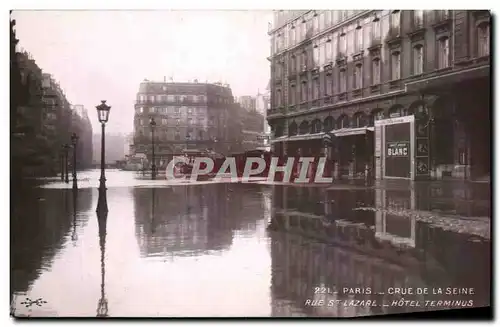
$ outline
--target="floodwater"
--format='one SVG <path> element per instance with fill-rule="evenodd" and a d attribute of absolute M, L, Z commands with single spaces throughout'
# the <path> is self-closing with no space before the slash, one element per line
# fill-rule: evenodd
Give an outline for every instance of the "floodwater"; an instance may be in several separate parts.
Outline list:
<path fill-rule="evenodd" d="M 172 183 L 160 178 L 152 182 L 134 172 L 106 171 L 108 216 L 96 215 L 99 171 L 81 172 L 78 192 L 58 179 L 46 179 L 43 187 L 23 189 L 13 196 L 11 226 L 11 310 L 15 316 L 72 317 L 218 317 L 282 316 L 345 317 L 430 310 L 486 306 L 490 304 L 491 257 L 489 185 L 471 184 L 461 188 L 455 185 L 421 184 L 411 189 L 388 186 L 382 188 L 308 187 L 235 183 Z"/>

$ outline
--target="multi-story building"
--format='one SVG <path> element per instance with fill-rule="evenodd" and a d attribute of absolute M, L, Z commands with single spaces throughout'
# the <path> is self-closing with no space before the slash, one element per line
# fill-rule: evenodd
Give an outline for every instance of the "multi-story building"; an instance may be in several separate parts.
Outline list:
<path fill-rule="evenodd" d="M 235 106 L 230 85 L 199 83 L 181 83 L 153 82 L 145 80 L 140 86 L 135 106 L 134 129 L 134 143 L 131 150 L 133 155 L 144 154 L 151 160 L 152 154 L 152 128 L 150 124 L 152 117 L 156 124 L 154 134 L 155 140 L 155 158 L 160 166 L 165 165 L 172 156 L 181 154 L 184 149 L 194 149 L 205 150 L 210 148 L 217 152 L 226 153 L 231 138 L 228 121 L 231 109 Z"/>
<path fill-rule="evenodd" d="M 490 171 L 490 12 L 482 10 L 414 10 L 342 10 L 330 11 L 311 10 L 307 11 L 276 11 L 275 24 L 269 32 L 272 39 L 271 54 L 271 107 L 268 111 L 267 118 L 272 129 L 274 151 L 289 155 L 315 155 L 325 150 L 336 168 L 334 174 L 353 176 L 375 170 L 375 176 L 387 176 L 376 171 L 385 169 L 387 150 L 379 151 L 375 145 L 380 144 L 374 121 L 407 116 L 414 116 L 411 138 L 412 149 L 407 161 L 416 167 L 409 173 L 400 175 L 414 180 L 416 175 L 439 178 L 448 175 L 464 178 L 488 175 Z M 324 146 L 323 139 L 327 135 L 333 139 L 332 146 Z"/>
<path fill-rule="evenodd" d="M 269 152 L 270 148 L 269 137 L 271 133 L 271 129 L 269 124 L 267 120 L 267 112 L 270 107 L 270 85 L 267 86 L 266 92 L 262 93 L 258 92 L 256 99 L 256 111 L 263 115 L 264 119 L 263 133 L 262 137 L 263 145 Z"/>
<path fill-rule="evenodd" d="M 256 97 L 250 96 L 239 96 L 241 97 L 237 97 L 237 103 L 239 103 L 240 104 L 242 108 L 246 109 L 248 111 L 252 111 L 256 110 L 256 101 L 257 101 Z"/>

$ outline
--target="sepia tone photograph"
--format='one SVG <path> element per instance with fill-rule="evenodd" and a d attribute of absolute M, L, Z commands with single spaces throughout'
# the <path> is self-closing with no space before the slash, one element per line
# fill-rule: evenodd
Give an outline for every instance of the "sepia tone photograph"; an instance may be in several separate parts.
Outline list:
<path fill-rule="evenodd" d="M 11 9 L 10 14 L 10 254 L 10 315 L 12 320 L 38 318 L 350 318 L 388 319 L 396 318 L 492 319 L 492 125 L 493 121 L 491 39 L 493 13 L 489 10 L 310 9 L 306 10 L 267 9 L 51 10 Z"/>

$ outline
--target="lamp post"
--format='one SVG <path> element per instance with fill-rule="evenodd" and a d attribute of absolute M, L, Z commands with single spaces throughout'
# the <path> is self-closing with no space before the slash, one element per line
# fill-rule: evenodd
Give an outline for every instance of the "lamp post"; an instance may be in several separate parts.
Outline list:
<path fill-rule="evenodd" d="M 77 143 L 79 138 L 76 133 L 73 133 L 71 137 L 71 141 L 73 145 L 73 175 L 72 173 L 73 181 L 73 189 L 77 189 L 77 172 L 76 168 L 77 160 L 76 158 L 77 154 Z"/>
<path fill-rule="evenodd" d="M 64 157 L 65 175 L 65 183 L 69 183 L 69 176 L 68 161 L 68 157 L 69 147 L 71 147 L 67 144 L 64 144 Z"/>
<path fill-rule="evenodd" d="M 152 134 L 152 164 L 151 168 L 152 170 L 151 175 L 152 179 L 154 179 L 156 178 L 156 174 L 155 155 L 155 148 L 154 139 L 155 141 L 154 133 L 156 125 L 154 118 L 151 118 L 150 121 L 151 130 Z"/>
<path fill-rule="evenodd" d="M 64 182 L 65 172 L 65 163 L 64 159 L 65 159 L 64 153 L 65 153 L 64 145 L 62 145 L 61 148 L 60 156 L 61 170 L 61 181 Z"/>
<path fill-rule="evenodd" d="M 105 125 L 108 120 L 111 107 L 106 104 L 106 100 L 102 100 L 100 105 L 96 107 L 98 114 L 98 119 L 101 124 L 101 170 L 99 190 L 99 196 L 97 208 L 98 212 L 102 210 L 106 212 L 108 211 L 106 196 L 105 191 L 106 191 L 105 164 Z"/>

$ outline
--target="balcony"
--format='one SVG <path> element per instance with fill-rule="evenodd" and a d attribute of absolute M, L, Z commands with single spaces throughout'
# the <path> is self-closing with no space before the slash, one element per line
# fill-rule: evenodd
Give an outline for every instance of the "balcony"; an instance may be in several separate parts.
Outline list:
<path fill-rule="evenodd" d="M 392 48 L 396 47 L 400 45 L 402 40 L 401 34 L 401 30 L 400 26 L 396 26 L 390 28 L 385 38 L 385 42 Z"/>
<path fill-rule="evenodd" d="M 449 30 L 451 23 L 451 15 L 449 10 L 436 10 L 435 13 L 435 17 L 433 27 L 436 31 L 437 33 L 441 33 L 442 31 Z"/>

